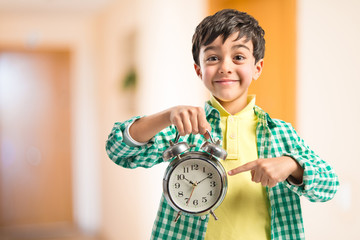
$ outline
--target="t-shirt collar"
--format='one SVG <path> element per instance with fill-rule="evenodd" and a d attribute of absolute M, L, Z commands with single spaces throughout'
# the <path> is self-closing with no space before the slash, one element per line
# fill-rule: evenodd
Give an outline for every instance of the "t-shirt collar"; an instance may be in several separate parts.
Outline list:
<path fill-rule="evenodd" d="M 254 112 L 253 110 L 255 106 L 255 99 L 256 99 L 255 95 L 249 95 L 247 98 L 247 103 L 246 107 L 239 112 L 234 115 L 235 116 L 239 116 L 239 117 L 246 114 L 254 114 Z M 219 102 L 215 97 L 211 95 L 210 102 L 210 103 L 213 107 L 219 111 L 221 117 L 226 117 L 231 115 Z"/>

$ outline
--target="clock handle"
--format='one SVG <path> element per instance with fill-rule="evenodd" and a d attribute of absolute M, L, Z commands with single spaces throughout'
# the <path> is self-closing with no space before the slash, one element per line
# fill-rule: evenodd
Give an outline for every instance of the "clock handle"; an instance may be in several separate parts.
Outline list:
<path fill-rule="evenodd" d="M 211 142 L 212 143 L 216 145 L 220 145 L 220 140 L 218 139 L 217 141 L 213 141 L 215 140 L 213 139 L 209 130 L 206 130 L 206 131 L 208 134 L 210 138 Z"/>
<path fill-rule="evenodd" d="M 170 142 L 171 146 L 176 144 L 177 143 L 178 143 L 180 136 L 179 132 L 178 132 L 176 127 L 175 126 L 176 132 L 176 136 L 174 141 L 173 143 L 170 139 Z M 208 134 L 210 139 L 213 144 L 217 144 L 219 143 L 215 142 L 211 135 L 211 133 L 207 128 L 206 131 Z"/>
<path fill-rule="evenodd" d="M 206 129 L 206 131 L 208 134 L 210 138 L 211 142 L 215 144 L 215 143 L 211 135 L 210 131 Z"/>
<path fill-rule="evenodd" d="M 176 137 L 174 142 L 175 144 L 178 143 L 180 137 L 180 133 L 179 135 L 178 131 L 176 131 Z"/>

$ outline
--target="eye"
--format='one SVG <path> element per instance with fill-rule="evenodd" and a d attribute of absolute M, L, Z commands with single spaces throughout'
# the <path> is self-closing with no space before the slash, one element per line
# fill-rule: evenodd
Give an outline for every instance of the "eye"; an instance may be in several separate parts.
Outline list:
<path fill-rule="evenodd" d="M 207 58 L 206 61 L 211 62 L 218 61 L 219 60 L 217 56 L 211 56 Z"/>
<path fill-rule="evenodd" d="M 245 59 L 242 55 L 236 55 L 234 58 L 234 60 L 239 61 L 241 61 Z"/>

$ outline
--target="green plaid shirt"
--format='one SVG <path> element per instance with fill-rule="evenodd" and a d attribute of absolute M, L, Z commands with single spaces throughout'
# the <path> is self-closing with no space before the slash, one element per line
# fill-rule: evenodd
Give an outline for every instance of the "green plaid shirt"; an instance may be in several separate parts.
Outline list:
<path fill-rule="evenodd" d="M 305 239 L 300 202 L 300 196 L 304 196 L 313 202 L 322 202 L 332 199 L 339 185 L 337 176 L 331 167 L 311 150 L 297 134 L 291 125 L 280 120 L 272 119 L 263 110 L 256 106 L 254 110 L 259 120 L 256 132 L 258 154 L 259 158 L 272 158 L 286 155 L 292 157 L 304 168 L 303 185 L 299 186 L 291 185 L 286 181 L 278 183 L 275 187 L 267 189 L 271 207 L 271 239 Z M 151 139 L 147 145 L 132 148 L 123 142 L 123 132 L 128 125 L 140 117 L 135 117 L 122 123 L 115 123 L 106 145 L 107 152 L 111 160 L 117 164 L 126 168 L 144 167 L 148 168 L 162 162 L 162 153 L 170 146 L 169 141 L 175 139 L 176 131 L 174 126 L 167 127 Z M 177 214 L 170 206 L 162 195 L 158 212 L 154 224 L 151 239 L 180 239 L 199 240 L 204 239 L 209 216 L 201 217 L 182 215 L 175 224 L 174 220 Z M 220 126 L 220 113 L 207 102 L 205 108 L 207 119 L 211 125 L 213 138 L 223 140 Z M 205 139 L 201 134 L 195 135 L 191 134 L 184 137 L 180 140 L 199 146 L 193 150 L 198 151 L 201 144 Z"/>

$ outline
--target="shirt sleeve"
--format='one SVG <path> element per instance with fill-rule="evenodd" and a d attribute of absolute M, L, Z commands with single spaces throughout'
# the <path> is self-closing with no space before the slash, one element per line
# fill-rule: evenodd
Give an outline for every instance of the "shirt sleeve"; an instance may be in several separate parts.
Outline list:
<path fill-rule="evenodd" d="M 327 201 L 333 198 L 338 188 L 339 184 L 337 175 L 329 164 L 323 160 L 306 144 L 302 138 L 300 138 L 292 126 L 290 125 L 287 131 L 291 144 L 291 151 L 284 154 L 296 160 L 304 170 L 303 179 L 303 184 L 299 185 L 290 184 L 288 181 L 283 182 L 287 187 L 301 196 L 305 196 L 307 198 L 312 202 L 322 202 Z"/>
<path fill-rule="evenodd" d="M 133 139 L 131 135 L 130 134 L 129 129 L 131 126 L 136 120 L 134 121 L 129 124 L 128 125 L 123 132 L 123 140 L 128 146 L 132 146 L 133 147 L 146 145 L 149 142 L 139 142 Z"/>
<path fill-rule="evenodd" d="M 174 140 L 176 133 L 175 129 L 172 125 L 164 129 L 157 134 L 147 143 L 142 145 L 130 144 L 124 141 L 124 131 L 126 131 L 126 128 L 136 120 L 141 117 L 137 116 L 128 120 L 124 122 L 119 122 L 115 123 L 109 136 L 106 142 L 106 151 L 110 159 L 117 164 L 123 167 L 128 168 L 134 168 L 141 167 L 148 168 L 153 166 L 158 163 L 163 162 L 162 154 L 170 145 L 169 141 Z"/>

